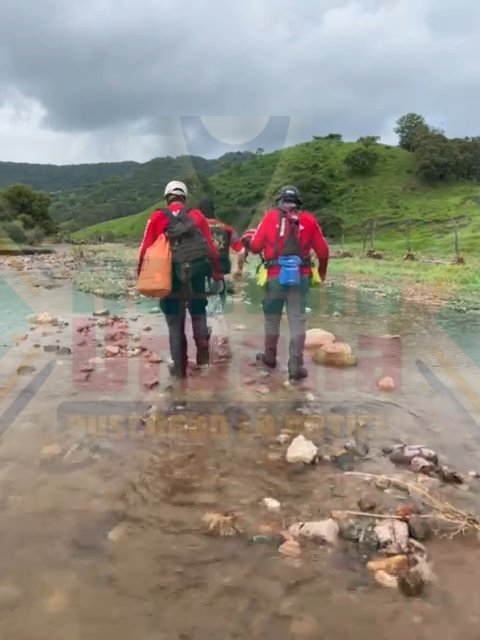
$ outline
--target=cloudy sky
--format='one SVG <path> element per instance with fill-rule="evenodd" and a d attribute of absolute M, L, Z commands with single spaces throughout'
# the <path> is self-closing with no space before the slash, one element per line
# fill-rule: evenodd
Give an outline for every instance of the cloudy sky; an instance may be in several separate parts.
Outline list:
<path fill-rule="evenodd" d="M 409 111 L 421 112 L 432 124 L 444 128 L 449 135 L 480 135 L 480 61 L 478 38 L 480 31 L 480 0 L 193 0 L 0 0 L 0 160 L 59 163 L 134 160 L 143 161 L 155 156 L 191 152 L 211 157 L 238 148 L 277 148 L 330 132 L 341 132 L 347 140 L 369 134 L 381 135 L 386 142 L 396 141 L 391 129 L 396 118 Z"/>

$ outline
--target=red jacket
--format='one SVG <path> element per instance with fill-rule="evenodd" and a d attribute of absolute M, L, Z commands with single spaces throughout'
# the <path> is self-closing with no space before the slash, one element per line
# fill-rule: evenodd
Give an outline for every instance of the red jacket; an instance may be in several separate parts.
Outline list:
<path fill-rule="evenodd" d="M 162 210 L 156 210 L 150 217 L 146 225 L 140 251 L 137 272 L 139 274 L 146 251 L 158 238 L 162 234 L 166 231 L 169 220 Z M 221 280 L 223 276 L 220 271 L 219 254 L 213 239 L 208 222 L 204 215 L 197 209 L 190 209 L 189 214 L 193 220 L 195 225 L 201 232 L 204 236 L 210 248 L 214 280 Z M 174 202 L 167 206 L 169 210 L 173 213 L 180 211 L 184 205 L 179 202 Z"/>
<path fill-rule="evenodd" d="M 211 218 L 207 218 L 207 223 L 211 226 L 221 225 L 228 234 L 230 238 L 230 248 L 236 252 L 241 252 L 244 247 L 239 238 L 236 232 L 233 227 L 217 219 Z"/>
<path fill-rule="evenodd" d="M 326 277 L 329 255 L 329 248 L 321 229 L 315 217 L 309 212 L 296 212 L 299 218 L 299 241 L 303 259 L 308 260 L 312 249 L 319 261 L 319 273 L 323 282 Z M 266 212 L 251 240 L 250 251 L 257 254 L 262 253 L 266 261 L 275 260 L 275 248 L 277 244 L 280 218 L 278 208 Z M 278 240 L 278 255 L 281 255 L 284 242 L 287 236 L 290 223 L 286 219 L 285 226 L 285 233 Z M 268 269 L 268 277 L 279 277 L 280 266 L 273 266 Z M 301 275 L 311 275 L 311 268 L 307 266 L 301 266 Z"/>

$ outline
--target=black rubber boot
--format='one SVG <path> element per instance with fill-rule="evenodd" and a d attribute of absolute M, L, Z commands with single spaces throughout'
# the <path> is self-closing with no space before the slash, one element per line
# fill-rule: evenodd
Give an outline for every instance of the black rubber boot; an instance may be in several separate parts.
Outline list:
<path fill-rule="evenodd" d="M 303 366 L 303 362 L 296 358 L 290 358 L 288 365 L 288 369 L 289 379 L 292 381 L 299 381 L 304 379 L 308 377 L 308 373 L 307 369 Z"/>

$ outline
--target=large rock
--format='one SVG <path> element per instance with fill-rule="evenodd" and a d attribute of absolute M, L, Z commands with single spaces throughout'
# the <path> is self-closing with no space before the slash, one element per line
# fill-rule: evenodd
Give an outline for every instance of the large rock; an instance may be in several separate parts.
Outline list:
<path fill-rule="evenodd" d="M 380 547 L 384 549 L 387 554 L 394 555 L 408 553 L 409 531 L 407 523 L 397 520 L 386 520 L 380 524 L 377 525 L 374 530 L 380 544 Z"/>
<path fill-rule="evenodd" d="M 288 448 L 286 455 L 286 461 L 292 464 L 301 463 L 309 464 L 314 461 L 318 454 L 318 449 L 315 444 L 300 434 L 293 440 Z"/>
<path fill-rule="evenodd" d="M 329 543 L 330 544 L 336 544 L 339 532 L 339 525 L 334 519 L 328 519 L 327 520 L 298 523 L 291 525 L 289 529 L 289 533 L 296 538 L 297 537 L 302 536 L 309 539 L 314 539 Z"/>
<path fill-rule="evenodd" d="M 334 334 L 319 328 L 309 329 L 306 333 L 305 349 L 311 349 L 320 347 L 329 343 L 332 343 L 336 340 Z"/>
<path fill-rule="evenodd" d="M 346 367 L 356 366 L 357 362 L 356 356 L 352 352 L 351 347 L 345 343 L 334 343 L 325 344 L 312 353 L 312 359 L 316 364 L 329 366 Z"/>

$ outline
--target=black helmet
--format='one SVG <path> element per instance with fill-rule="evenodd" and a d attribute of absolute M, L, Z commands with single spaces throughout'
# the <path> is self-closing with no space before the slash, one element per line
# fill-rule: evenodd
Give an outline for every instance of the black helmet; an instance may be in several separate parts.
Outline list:
<path fill-rule="evenodd" d="M 301 199 L 299 190 L 295 186 L 291 185 L 286 185 L 281 188 L 278 193 L 275 200 L 277 204 L 284 203 L 293 203 L 299 205 L 301 204 Z"/>

